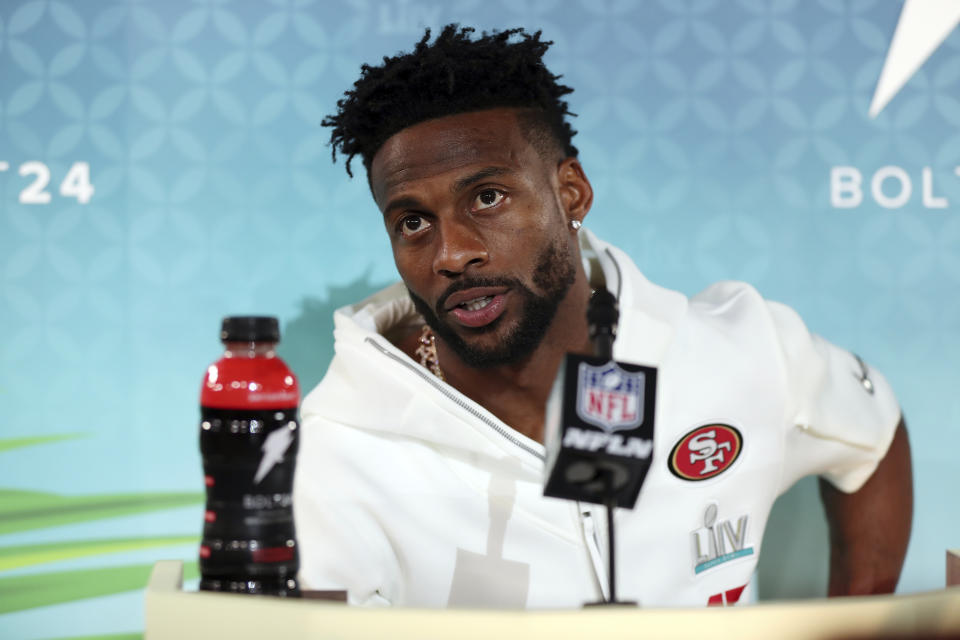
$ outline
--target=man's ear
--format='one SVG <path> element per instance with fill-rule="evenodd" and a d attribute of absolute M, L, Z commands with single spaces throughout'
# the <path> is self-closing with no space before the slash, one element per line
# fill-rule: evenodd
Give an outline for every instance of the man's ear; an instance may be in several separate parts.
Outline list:
<path fill-rule="evenodd" d="M 582 222 L 592 206 L 593 196 L 592 187 L 578 159 L 573 157 L 568 157 L 560 162 L 557 168 L 558 187 L 561 204 L 568 221 L 576 220 Z"/>

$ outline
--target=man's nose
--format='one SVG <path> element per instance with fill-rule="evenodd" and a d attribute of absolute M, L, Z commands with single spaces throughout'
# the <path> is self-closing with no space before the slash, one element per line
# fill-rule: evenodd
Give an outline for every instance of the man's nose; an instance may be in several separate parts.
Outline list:
<path fill-rule="evenodd" d="M 484 240 L 470 222 L 453 221 L 445 221 L 440 228 L 439 243 L 434 257 L 433 268 L 436 273 L 449 277 L 453 277 L 461 274 L 470 266 L 480 266 L 486 263 L 488 259 L 488 253 Z"/>

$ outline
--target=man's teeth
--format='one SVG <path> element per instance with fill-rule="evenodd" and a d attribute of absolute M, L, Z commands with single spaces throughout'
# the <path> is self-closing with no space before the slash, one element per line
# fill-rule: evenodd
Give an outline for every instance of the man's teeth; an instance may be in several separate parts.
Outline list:
<path fill-rule="evenodd" d="M 462 303 L 459 306 L 469 311 L 476 311 L 485 307 L 493 300 L 493 296 L 484 296 Z"/>

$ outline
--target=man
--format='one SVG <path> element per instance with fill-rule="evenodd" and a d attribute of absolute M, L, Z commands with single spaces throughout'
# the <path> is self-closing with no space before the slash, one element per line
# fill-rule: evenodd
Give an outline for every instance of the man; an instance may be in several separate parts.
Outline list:
<path fill-rule="evenodd" d="M 885 380 L 858 358 L 810 334 L 793 310 L 765 300 L 743 283 L 721 283 L 690 299 L 647 282 L 626 255 L 580 228 L 594 196 L 573 144 L 564 88 L 541 62 L 548 44 L 519 30 L 476 36 L 451 24 L 431 43 L 429 30 L 413 51 L 367 67 L 328 120 L 335 151 L 363 160 L 373 198 L 382 213 L 402 282 L 336 314 L 336 353 L 325 379 L 302 403 L 303 433 L 294 495 L 305 587 L 347 589 L 351 603 L 420 606 L 576 607 L 603 597 L 607 582 L 597 513 L 591 506 L 542 497 L 544 406 L 563 354 L 590 351 L 585 315 L 592 284 L 603 283 L 619 298 L 620 327 L 615 358 L 659 368 L 654 461 L 635 509 L 617 513 L 619 594 L 647 606 L 735 603 L 754 572 L 766 519 L 775 498 L 802 475 L 821 473 L 823 501 L 831 528 L 830 594 L 889 592 L 896 585 L 909 537 L 912 497 L 909 445 L 897 404 Z"/>

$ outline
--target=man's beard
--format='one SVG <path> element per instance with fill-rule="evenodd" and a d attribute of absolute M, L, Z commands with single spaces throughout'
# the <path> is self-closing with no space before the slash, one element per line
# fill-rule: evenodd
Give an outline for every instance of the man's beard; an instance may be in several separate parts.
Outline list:
<path fill-rule="evenodd" d="M 571 256 L 564 252 L 559 242 L 545 248 L 539 256 L 533 274 L 533 281 L 542 293 L 538 295 L 518 280 L 511 278 L 466 277 L 453 283 L 439 298 L 438 309 L 442 306 L 447 297 L 457 291 L 477 287 L 509 287 L 512 295 L 519 295 L 521 301 L 519 321 L 502 339 L 498 346 L 484 347 L 470 344 L 448 325 L 439 321 L 439 310 L 434 310 L 421 298 L 408 289 L 410 297 L 418 311 L 438 337 L 448 345 L 464 363 L 473 368 L 484 368 L 518 363 L 528 357 L 541 343 L 563 299 L 575 280 L 576 272 Z M 502 315 L 490 324 L 468 331 L 473 334 L 481 334 L 495 330 L 502 320 Z"/>

